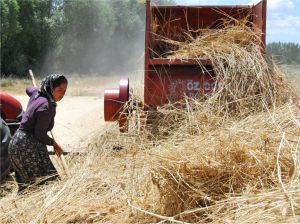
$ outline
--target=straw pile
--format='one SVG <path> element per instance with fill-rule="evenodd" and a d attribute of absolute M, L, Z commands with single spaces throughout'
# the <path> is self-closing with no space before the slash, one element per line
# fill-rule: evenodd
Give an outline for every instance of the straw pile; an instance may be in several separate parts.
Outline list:
<path fill-rule="evenodd" d="M 245 119 L 235 122 L 223 124 L 218 128 L 183 140 L 177 135 L 181 141 L 173 141 L 162 144 L 162 151 L 159 155 L 155 171 L 156 182 L 161 193 L 163 204 L 162 211 L 169 216 L 181 217 L 184 221 L 220 221 L 224 218 L 233 221 L 238 218 L 245 218 L 245 216 L 238 216 L 234 213 L 239 212 L 239 205 L 230 197 L 243 197 L 249 194 L 254 195 L 279 188 L 284 191 L 284 184 L 296 184 L 299 177 L 299 139 L 300 133 L 299 108 L 289 105 L 285 105 L 289 108 L 281 108 L 273 114 L 263 113 L 250 116 Z M 199 129 L 206 130 L 206 125 L 202 123 Z M 257 215 L 252 217 L 256 222 Z M 186 214 L 178 214 L 191 210 Z M 227 216 L 230 210 L 232 216 Z M 300 189 L 296 189 L 298 194 Z M 227 204 L 229 198 L 231 202 Z M 290 199 L 286 199 L 288 204 Z M 297 210 L 299 216 L 300 210 Z"/>
<path fill-rule="evenodd" d="M 300 110 L 299 99 L 293 98 L 281 73 L 261 56 L 259 47 L 254 44 L 244 47 L 232 43 L 232 48 L 226 48 L 223 53 L 212 49 L 208 55 L 214 64 L 219 82 L 211 96 L 206 102 L 187 98 L 180 102 L 181 106 L 168 105 L 159 108 L 151 128 L 136 132 L 137 116 L 133 117 L 134 121 L 130 123 L 129 133 L 120 135 L 116 125 L 108 126 L 104 133 L 99 133 L 87 148 L 87 155 L 70 157 L 68 161 L 71 172 L 71 178 L 55 182 L 22 195 L 10 194 L 0 200 L 1 211 L 0 218 L 1 222 L 130 222 L 234 222 L 261 222 L 276 223 L 285 221 L 300 222 L 300 188 L 299 184 L 300 166 Z M 282 76 L 282 83 L 277 87 L 273 82 Z M 217 61 L 223 63 L 218 67 Z"/>
<path fill-rule="evenodd" d="M 210 72 L 216 83 L 212 96 L 209 101 L 215 109 L 215 112 L 224 114 L 222 116 L 227 116 L 231 114 L 235 116 L 248 115 L 263 108 L 262 101 L 270 107 L 286 102 L 287 96 L 290 96 L 290 90 L 286 89 L 284 77 L 274 63 L 263 55 L 260 42 L 261 33 L 249 26 L 249 22 L 246 18 L 238 21 L 225 20 L 220 25 L 222 29 L 203 29 L 188 32 L 182 31 L 182 36 L 180 41 L 165 38 L 160 35 L 153 34 L 156 38 L 154 42 L 163 43 L 173 49 L 157 55 L 161 57 L 172 59 L 179 59 L 183 60 L 194 59 L 199 61 L 199 65 L 203 71 L 207 71 L 207 67 L 201 64 L 201 60 L 209 60 L 212 65 L 214 73 Z M 155 43 L 153 51 L 155 51 L 156 47 Z M 196 32 L 198 35 L 191 35 Z"/>
<path fill-rule="evenodd" d="M 164 131 L 169 131 L 169 135 L 162 134 L 164 139 L 153 140 L 146 137 L 147 133 L 137 134 L 133 131 L 125 135 L 119 135 L 115 126 L 109 127 L 106 133 L 96 138 L 90 145 L 86 156 L 70 158 L 68 162 L 72 171 L 71 178 L 55 182 L 24 195 L 17 196 L 12 194 L 0 200 L 1 209 L 0 218 L 3 222 L 141 222 L 156 222 L 164 220 L 181 220 L 187 222 L 220 222 L 225 220 L 233 222 L 250 221 L 279 222 L 285 220 L 298 220 L 300 212 L 298 203 L 300 199 L 299 177 L 300 171 L 299 143 L 300 129 L 300 108 L 292 103 L 266 113 L 259 113 L 238 121 L 228 120 L 224 121 L 221 117 L 211 117 L 201 110 L 190 112 L 182 110 L 182 125 L 180 130 L 164 128 Z M 174 111 L 170 109 L 160 111 L 167 117 L 174 113 L 179 115 L 179 108 Z M 190 106 L 197 107 L 198 101 L 194 106 L 191 101 Z"/>

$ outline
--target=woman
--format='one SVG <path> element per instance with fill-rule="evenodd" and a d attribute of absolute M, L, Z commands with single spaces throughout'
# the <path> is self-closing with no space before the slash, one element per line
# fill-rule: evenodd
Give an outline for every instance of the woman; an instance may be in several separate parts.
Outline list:
<path fill-rule="evenodd" d="M 60 155 L 63 151 L 60 145 L 47 135 L 48 131 L 52 130 L 54 123 L 54 119 L 56 112 L 56 102 L 60 101 L 64 96 L 67 88 L 68 82 L 64 75 L 53 74 L 48 76 L 42 80 L 41 88 L 27 87 L 26 92 L 30 98 L 19 128 L 14 135 L 9 146 L 9 154 L 11 162 L 15 171 L 16 180 L 19 186 L 19 191 L 25 189 L 28 185 L 32 183 L 39 177 L 43 177 L 44 181 L 53 180 L 57 178 L 58 174 L 49 157 L 46 145 L 53 146 L 56 153 Z"/>

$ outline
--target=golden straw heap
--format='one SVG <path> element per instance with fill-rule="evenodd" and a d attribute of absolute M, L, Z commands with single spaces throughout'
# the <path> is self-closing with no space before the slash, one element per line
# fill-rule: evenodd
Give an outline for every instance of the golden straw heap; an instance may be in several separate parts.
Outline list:
<path fill-rule="evenodd" d="M 254 29 L 250 29 L 247 20 L 225 19 L 214 29 L 189 30 L 174 38 L 166 38 L 162 30 L 166 33 L 178 32 L 177 28 L 171 25 L 172 29 L 164 30 L 154 17 L 151 24 L 150 55 L 152 59 L 165 59 L 169 61 L 179 59 L 183 61 L 193 59 L 199 62 L 196 68 L 210 73 L 202 60 L 210 60 L 214 74 L 213 78 L 216 84 L 210 94 L 199 98 L 186 96 L 177 102 L 158 106 L 150 126 L 137 131 L 139 116 L 133 114 L 128 133 L 119 134 L 119 127 L 114 124 L 108 126 L 102 134 L 98 134 L 89 145 L 86 156 L 69 158 L 71 178 L 59 181 L 22 196 L 8 196 L 0 200 L 1 207 L 0 220 L 4 222 L 82 222 L 171 223 L 243 223 L 261 223 L 300 222 L 300 109 L 299 98 L 289 85 L 285 76 L 271 59 L 266 56 L 261 48 L 260 33 Z M 138 86 L 134 91 L 139 92 Z"/>

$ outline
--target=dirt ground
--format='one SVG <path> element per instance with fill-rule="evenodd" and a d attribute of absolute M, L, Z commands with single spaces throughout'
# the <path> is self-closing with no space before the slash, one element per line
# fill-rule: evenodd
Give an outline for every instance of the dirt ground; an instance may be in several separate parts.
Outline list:
<path fill-rule="evenodd" d="M 66 95 L 58 105 L 55 120 L 54 132 L 56 140 L 61 144 L 66 151 L 75 150 L 79 150 L 87 143 L 89 138 L 94 134 L 102 129 L 104 124 L 105 124 L 103 116 L 103 96 L 70 96 Z M 25 110 L 29 98 L 27 95 L 14 95 L 21 103 Z"/>

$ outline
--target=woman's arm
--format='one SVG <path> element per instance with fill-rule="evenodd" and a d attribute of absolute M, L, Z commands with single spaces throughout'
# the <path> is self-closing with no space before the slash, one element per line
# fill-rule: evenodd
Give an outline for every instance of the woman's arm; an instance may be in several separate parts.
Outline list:
<path fill-rule="evenodd" d="M 34 136 L 37 140 L 46 145 L 52 145 L 54 144 L 54 140 L 47 135 L 47 133 L 49 129 L 50 124 L 53 123 L 53 116 L 51 112 L 46 108 L 45 107 L 35 112 L 37 117 L 35 126 L 34 131 Z"/>
<path fill-rule="evenodd" d="M 41 110 L 37 111 L 37 119 L 35 127 L 34 135 L 37 140 L 46 145 L 51 145 L 53 146 L 56 153 L 59 157 L 63 152 L 63 150 L 61 147 L 54 139 L 49 137 L 47 134 L 48 130 L 50 130 L 53 128 L 54 122 L 54 113 L 52 113 L 46 108 L 48 107 L 44 107 L 44 109 L 39 109 Z"/>

